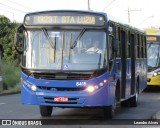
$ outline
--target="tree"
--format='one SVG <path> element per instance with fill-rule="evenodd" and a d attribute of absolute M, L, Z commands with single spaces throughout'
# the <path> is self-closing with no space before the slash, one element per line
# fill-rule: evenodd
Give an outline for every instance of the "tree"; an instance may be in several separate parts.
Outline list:
<path fill-rule="evenodd" d="M 14 34 L 18 25 L 17 23 L 11 23 L 11 22 L 7 17 L 0 15 L 0 43 L 3 47 L 4 50 L 3 57 L 4 60 L 10 62 L 8 61 L 12 61 L 16 59 L 17 58 L 17 54 L 14 47 Z"/>

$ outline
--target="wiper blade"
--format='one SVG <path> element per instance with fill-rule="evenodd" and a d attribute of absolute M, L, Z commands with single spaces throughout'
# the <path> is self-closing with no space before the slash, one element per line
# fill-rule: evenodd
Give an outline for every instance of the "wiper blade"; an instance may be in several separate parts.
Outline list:
<path fill-rule="evenodd" d="M 70 43 L 69 56 L 69 61 L 67 62 L 70 62 L 71 50 L 72 45 L 71 47 L 72 41 L 72 32 L 71 34 L 70 39 Z"/>
<path fill-rule="evenodd" d="M 150 48 L 153 43 L 154 42 L 150 42 L 147 48 L 147 50 Z"/>
<path fill-rule="evenodd" d="M 70 48 L 73 49 L 77 44 L 79 39 L 82 37 L 86 30 L 86 28 L 83 28 L 80 32 L 73 44 Z"/>
<path fill-rule="evenodd" d="M 46 28 L 41 28 L 47 39 L 53 49 L 54 49 L 54 46 L 52 41 L 49 36 L 47 31 Z"/>
<path fill-rule="evenodd" d="M 55 38 L 55 46 L 49 36 L 47 31 L 46 28 L 41 28 L 47 39 L 49 43 L 54 50 L 54 63 L 55 61 L 55 57 L 56 45 L 56 35 Z"/>
<path fill-rule="evenodd" d="M 100 69 L 101 61 L 101 52 L 99 55 L 98 68 L 99 69 Z"/>

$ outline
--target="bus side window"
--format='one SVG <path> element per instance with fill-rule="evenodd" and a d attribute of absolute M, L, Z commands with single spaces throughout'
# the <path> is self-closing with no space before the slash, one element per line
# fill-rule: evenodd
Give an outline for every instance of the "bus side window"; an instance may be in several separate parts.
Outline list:
<path fill-rule="evenodd" d="M 109 68 L 110 70 L 113 62 L 114 55 L 113 53 L 113 49 L 114 37 L 111 35 L 109 35 L 108 45 L 109 49 Z"/>

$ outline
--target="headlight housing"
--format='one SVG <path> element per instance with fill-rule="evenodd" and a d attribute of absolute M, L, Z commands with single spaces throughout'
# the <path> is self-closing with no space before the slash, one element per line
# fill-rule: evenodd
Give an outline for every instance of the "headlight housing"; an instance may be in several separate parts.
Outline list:
<path fill-rule="evenodd" d="M 21 82 L 24 82 L 22 83 L 33 91 L 36 91 L 37 90 L 37 86 L 27 81 L 22 78 L 21 77 Z"/>
<path fill-rule="evenodd" d="M 160 75 L 160 71 L 157 71 L 153 73 L 153 77 Z"/>
<path fill-rule="evenodd" d="M 104 86 L 107 82 L 107 80 L 105 79 L 97 85 L 89 85 L 86 87 L 86 91 L 90 93 L 94 92 L 95 91 Z"/>
<path fill-rule="evenodd" d="M 98 86 L 94 85 L 91 85 L 87 86 L 86 90 L 90 93 L 91 93 L 98 89 Z"/>

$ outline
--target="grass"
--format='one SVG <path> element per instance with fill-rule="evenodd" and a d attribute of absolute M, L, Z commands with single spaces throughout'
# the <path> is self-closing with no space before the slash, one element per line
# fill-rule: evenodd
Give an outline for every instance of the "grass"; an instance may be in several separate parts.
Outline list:
<path fill-rule="evenodd" d="M 21 67 L 17 66 L 16 61 L 10 62 L 8 62 L 2 61 L 2 74 L 3 86 L 3 90 L 15 90 L 19 91 L 20 89 L 20 84 L 19 86 L 20 80 L 20 68 Z"/>

